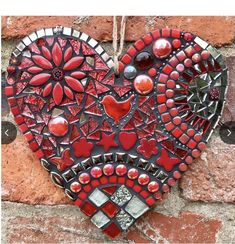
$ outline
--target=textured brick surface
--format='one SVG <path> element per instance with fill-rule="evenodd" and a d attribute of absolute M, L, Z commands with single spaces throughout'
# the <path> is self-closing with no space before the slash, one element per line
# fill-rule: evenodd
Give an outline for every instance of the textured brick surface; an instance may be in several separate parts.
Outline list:
<path fill-rule="evenodd" d="M 18 136 L 15 141 L 10 144 L 6 145 L 2 145 L 2 199 L 7 201 L 11 201 L 22 202 L 30 204 L 49 204 L 68 203 L 72 202 L 64 195 L 63 190 L 62 190 L 55 186 L 53 184 L 50 180 L 48 173 L 41 166 L 39 161 L 29 148 L 27 143 L 23 136 Z"/>
<path fill-rule="evenodd" d="M 185 173 L 181 182 L 182 192 L 183 197 L 189 200 L 196 201 L 210 201 L 231 202 L 235 203 L 235 166 L 234 162 L 235 154 L 235 145 L 230 145 L 223 143 L 218 135 L 213 135 L 213 136 L 208 146 L 208 149 L 204 152 L 202 157 L 193 164 L 190 168 L 190 170 Z"/>
<path fill-rule="evenodd" d="M 162 28 L 166 27 L 173 28 L 178 28 L 187 31 L 191 31 L 196 34 L 215 45 L 220 46 L 226 44 L 231 44 L 233 40 L 235 32 L 235 17 L 224 17 L 220 16 L 212 17 L 189 16 L 185 17 L 157 17 L 129 16 L 127 22 L 126 34 L 125 41 L 134 41 L 139 38 L 147 32 L 156 28 Z M 24 36 L 37 29 L 60 25 L 73 27 L 89 34 L 94 38 L 101 41 L 112 41 L 112 17 L 108 16 L 102 17 L 98 16 L 90 17 L 80 17 L 72 16 L 64 18 L 60 16 L 40 17 L 35 17 L 21 16 L 17 17 L 13 16 L 2 17 L 2 38 L 21 38 Z"/>

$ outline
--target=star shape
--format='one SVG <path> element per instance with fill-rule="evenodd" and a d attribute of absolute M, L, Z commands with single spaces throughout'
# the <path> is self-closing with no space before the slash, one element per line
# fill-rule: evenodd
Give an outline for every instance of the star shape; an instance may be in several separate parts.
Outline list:
<path fill-rule="evenodd" d="M 161 151 L 160 157 L 156 160 L 157 164 L 164 167 L 166 171 L 171 171 L 176 164 L 180 163 L 180 159 L 179 159 L 175 157 L 170 157 L 169 154 L 166 149 L 162 148 Z"/>
<path fill-rule="evenodd" d="M 74 161 L 70 156 L 70 151 L 68 148 L 66 149 L 62 152 L 61 157 L 54 157 L 50 159 L 50 162 L 56 165 L 58 169 L 58 170 L 62 171 L 66 169 L 67 167 L 71 166 L 74 162 Z"/>
<path fill-rule="evenodd" d="M 95 143 L 100 146 L 103 146 L 105 152 L 108 152 L 109 151 L 111 147 L 116 147 L 119 145 L 115 142 L 115 138 L 116 134 L 114 131 L 112 134 L 108 135 L 103 132 L 102 133 L 102 138 L 99 142 Z"/>
<path fill-rule="evenodd" d="M 93 143 L 86 141 L 88 140 L 84 137 L 81 138 L 77 141 L 72 144 L 72 146 L 74 150 L 74 154 L 77 158 L 84 157 L 86 158 L 89 157 L 94 146 Z"/>

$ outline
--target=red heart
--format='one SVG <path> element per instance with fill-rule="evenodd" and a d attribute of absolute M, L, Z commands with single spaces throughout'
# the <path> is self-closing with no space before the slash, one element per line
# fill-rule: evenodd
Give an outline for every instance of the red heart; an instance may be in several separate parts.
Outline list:
<path fill-rule="evenodd" d="M 119 140 L 123 149 L 127 151 L 131 149 L 135 144 L 137 140 L 137 136 L 135 132 L 120 132 L 119 135 Z"/>

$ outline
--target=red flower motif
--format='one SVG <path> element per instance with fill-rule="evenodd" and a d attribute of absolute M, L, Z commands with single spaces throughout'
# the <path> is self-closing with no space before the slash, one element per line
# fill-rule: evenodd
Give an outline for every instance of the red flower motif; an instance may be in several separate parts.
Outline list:
<path fill-rule="evenodd" d="M 152 155 L 156 155 L 158 152 L 158 150 L 156 146 L 156 141 L 155 139 L 151 139 L 149 140 L 145 138 L 140 141 L 140 144 L 137 148 L 137 152 L 141 154 L 146 158 L 148 159 L 151 158 Z"/>
<path fill-rule="evenodd" d="M 73 101 L 74 97 L 74 92 L 83 92 L 84 88 L 79 79 L 85 78 L 86 74 L 79 71 L 74 70 L 80 67 L 84 60 L 84 57 L 78 56 L 73 57 L 73 51 L 72 47 L 69 47 L 63 52 L 58 42 L 55 42 L 51 51 L 44 45 L 41 47 L 42 55 L 33 55 L 32 60 L 36 64 L 28 69 L 28 73 L 35 74 L 29 82 L 30 85 L 35 86 L 40 86 L 46 84 L 43 90 L 43 97 L 49 96 L 52 92 L 52 96 L 56 105 L 59 105 L 62 101 L 64 95 Z M 60 83 L 64 83 L 63 85 Z"/>
<path fill-rule="evenodd" d="M 94 146 L 93 143 L 86 141 L 88 140 L 84 137 L 80 138 L 79 140 L 72 144 L 73 150 L 74 150 L 74 154 L 77 158 L 84 157 L 86 158 L 89 157 Z"/>

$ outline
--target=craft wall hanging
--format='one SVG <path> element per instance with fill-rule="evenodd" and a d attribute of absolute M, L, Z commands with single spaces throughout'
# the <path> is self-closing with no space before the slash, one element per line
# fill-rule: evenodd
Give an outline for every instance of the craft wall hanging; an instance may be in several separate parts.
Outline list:
<path fill-rule="evenodd" d="M 227 87 L 227 69 L 220 54 L 209 44 L 193 34 L 173 29 L 156 30 L 147 34 L 134 43 L 120 59 L 117 72 L 114 72 L 114 61 L 94 39 L 86 34 L 67 27 L 56 27 L 36 31 L 23 39 L 12 53 L 8 70 L 8 85 L 5 90 L 15 120 L 28 142 L 30 147 L 40 160 L 42 165 L 49 173 L 52 180 L 57 186 L 64 188 L 65 192 L 91 221 L 107 235 L 114 238 L 127 229 L 141 216 L 153 206 L 176 182 L 195 158 L 199 157 L 217 124 L 223 109 Z"/>

